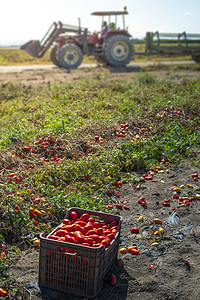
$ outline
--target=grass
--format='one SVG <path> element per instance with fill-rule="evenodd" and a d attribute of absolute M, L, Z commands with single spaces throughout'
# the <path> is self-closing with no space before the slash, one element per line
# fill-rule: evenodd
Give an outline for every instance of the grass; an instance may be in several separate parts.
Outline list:
<path fill-rule="evenodd" d="M 141 180 L 137 172 L 158 165 L 166 169 L 172 164 L 180 164 L 186 158 L 199 165 L 198 152 L 200 144 L 200 104 L 199 100 L 200 84 L 199 80 L 192 81 L 185 79 L 176 82 L 158 81 L 148 71 L 139 73 L 134 81 L 120 81 L 110 78 L 109 83 L 105 80 L 107 75 L 102 72 L 100 76 L 95 75 L 92 79 L 88 77 L 81 78 L 79 82 L 64 83 L 60 85 L 56 84 L 40 89 L 7 83 L 1 85 L 0 94 L 0 170 L 1 174 L 0 185 L 0 209 L 1 213 L 0 224 L 0 242 L 12 245 L 23 243 L 23 237 L 31 233 L 36 237 L 41 232 L 48 232 L 60 223 L 69 207 L 76 206 L 93 210 L 107 211 L 106 205 L 110 204 L 114 205 L 111 213 L 118 213 L 115 204 L 120 202 L 119 194 L 121 186 L 127 182 L 137 183 Z M 0 280 L 5 280 L 4 274 L 10 257 L 5 256 L 4 260 L 0 260 Z M 27 241 L 32 246 L 32 238 Z"/>
<path fill-rule="evenodd" d="M 35 64 L 52 64 L 51 60 L 50 59 L 50 50 L 49 50 L 45 53 L 43 57 L 39 58 L 36 58 L 27 53 L 27 52 L 16 47 L 12 47 L 8 48 L 0 47 L 0 66 L 15 65 L 19 65 L 24 64 L 28 65 Z M 186 60 L 191 60 L 191 56 L 166 56 L 166 55 L 161 57 L 158 55 L 139 55 L 135 54 L 134 61 L 157 61 Z M 96 63 L 95 57 L 91 56 L 84 55 L 83 62 L 84 63 Z M 142 45 L 135 45 L 135 51 L 138 52 L 140 51 L 144 52 L 144 48 L 143 46 L 141 51 L 141 46 Z"/>

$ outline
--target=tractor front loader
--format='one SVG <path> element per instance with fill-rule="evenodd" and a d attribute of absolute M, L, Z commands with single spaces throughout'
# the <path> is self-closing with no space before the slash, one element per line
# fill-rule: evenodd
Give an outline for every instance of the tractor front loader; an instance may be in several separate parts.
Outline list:
<path fill-rule="evenodd" d="M 56 23 L 53 23 L 41 41 L 36 40 L 32 40 L 22 46 L 21 49 L 25 50 L 33 56 L 38 57 L 42 57 L 48 49 L 52 46 L 50 54 L 51 61 L 57 66 L 69 69 L 72 68 L 77 68 L 82 62 L 84 53 L 85 54 L 94 56 L 96 60 L 112 66 L 126 66 L 134 56 L 134 49 L 131 35 L 128 32 L 125 27 L 124 15 L 128 14 L 125 7 L 124 11 L 96 12 L 92 13 L 93 16 L 102 16 L 102 23 L 104 17 L 108 17 L 108 24 L 114 24 L 110 21 L 113 16 L 115 20 L 115 26 L 110 27 L 104 39 L 100 41 L 100 37 L 97 32 L 89 33 L 87 28 L 81 28 L 79 19 L 79 26 L 65 25 L 60 22 Z M 117 16 L 121 15 L 123 23 L 122 27 L 119 27 L 117 23 Z"/>

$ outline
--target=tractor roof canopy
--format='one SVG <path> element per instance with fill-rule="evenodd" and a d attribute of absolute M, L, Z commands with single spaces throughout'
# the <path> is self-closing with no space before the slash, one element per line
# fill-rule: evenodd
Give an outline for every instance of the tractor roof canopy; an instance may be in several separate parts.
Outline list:
<path fill-rule="evenodd" d="M 125 10 L 123 11 L 106 11 L 102 12 L 104 11 L 95 12 L 91 13 L 91 15 L 100 16 L 108 16 L 115 15 L 113 16 L 122 15 L 126 15 L 129 13 Z"/>

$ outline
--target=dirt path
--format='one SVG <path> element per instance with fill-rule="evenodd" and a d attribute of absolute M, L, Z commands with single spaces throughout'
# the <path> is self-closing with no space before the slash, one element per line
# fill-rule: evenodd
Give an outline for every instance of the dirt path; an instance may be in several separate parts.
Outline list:
<path fill-rule="evenodd" d="M 105 67 L 95 64 L 82 64 L 78 69 L 74 69 L 69 72 L 68 70 L 59 68 L 54 65 L 38 65 L 8 66 L 0 66 L 0 84 L 11 83 L 17 83 L 31 87 L 39 87 L 48 86 L 52 85 L 56 83 L 61 83 L 73 81 L 83 80 L 87 77 L 93 79 L 95 78 L 102 79 L 106 77 L 106 81 L 111 77 L 119 80 L 134 80 L 139 72 L 143 70 L 144 67 L 153 66 L 157 69 L 151 72 L 155 77 L 159 79 L 163 77 L 169 78 L 176 77 L 176 73 L 174 71 L 170 72 L 170 68 L 174 68 L 175 64 L 176 65 L 182 64 L 190 66 L 195 63 L 192 61 L 170 61 L 164 61 L 162 62 L 134 62 L 130 64 L 126 67 L 117 68 L 111 67 Z M 200 75 L 200 71 L 192 71 L 190 68 L 179 71 L 187 77 L 192 79 Z"/>
<path fill-rule="evenodd" d="M 54 65 L 50 64 L 48 65 L 22 65 L 4 66 L 0 66 L 0 72 L 6 73 L 21 72 L 25 71 L 42 70 L 50 70 L 61 69 L 57 67 Z M 164 65 L 168 65 L 187 64 L 194 64 L 194 62 L 192 61 L 165 61 L 161 62 L 133 62 L 128 65 L 128 67 L 141 67 L 155 65 L 160 65 L 160 64 Z M 99 65 L 94 63 L 86 64 L 86 63 L 80 65 L 79 69 L 90 68 L 97 68 L 98 66 Z"/>

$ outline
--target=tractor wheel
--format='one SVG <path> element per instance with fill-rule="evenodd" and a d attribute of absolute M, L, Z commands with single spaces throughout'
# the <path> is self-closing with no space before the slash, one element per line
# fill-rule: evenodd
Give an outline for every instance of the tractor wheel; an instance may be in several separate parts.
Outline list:
<path fill-rule="evenodd" d="M 77 45 L 73 44 L 66 44 L 59 50 L 59 54 L 58 56 L 60 65 L 65 68 L 69 68 L 73 69 L 78 67 L 82 62 L 83 58 L 83 53 L 81 49 Z"/>
<path fill-rule="evenodd" d="M 57 66 L 59 67 L 61 66 L 58 59 L 58 49 L 59 49 L 57 45 L 56 45 L 54 46 L 53 46 L 52 50 L 51 48 L 50 57 L 51 61 Z"/>
<path fill-rule="evenodd" d="M 122 34 L 117 34 L 110 36 L 106 41 L 105 39 L 103 50 L 105 60 L 109 65 L 114 66 L 124 66 L 130 62 L 130 61 L 133 57 L 134 53 L 134 49 L 133 44 L 127 36 Z"/>
<path fill-rule="evenodd" d="M 192 54 L 192 58 L 196 63 L 200 63 L 200 52 L 197 52 Z"/>

